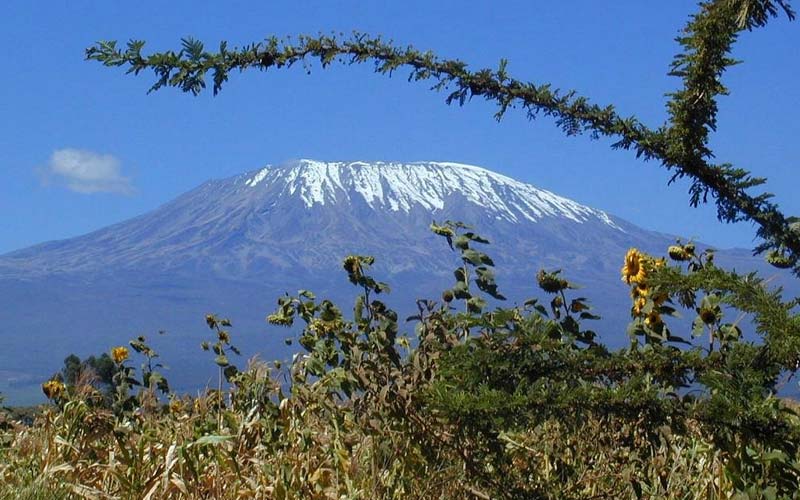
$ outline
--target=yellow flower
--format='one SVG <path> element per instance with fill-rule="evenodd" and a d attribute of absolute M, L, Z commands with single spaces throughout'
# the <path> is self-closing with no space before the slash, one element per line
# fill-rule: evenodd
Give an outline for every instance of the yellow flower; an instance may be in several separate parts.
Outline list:
<path fill-rule="evenodd" d="M 337 319 L 330 321 L 326 321 L 316 318 L 310 322 L 307 328 L 316 335 L 321 336 L 325 336 L 345 328 L 345 323 L 341 320 Z"/>
<path fill-rule="evenodd" d="M 624 264 L 621 270 L 622 280 L 629 284 L 634 283 L 643 283 L 646 277 L 646 273 L 645 266 L 646 256 L 635 248 L 630 248 L 625 256 Z"/>
<path fill-rule="evenodd" d="M 646 300 L 644 297 L 640 297 L 636 299 L 635 298 L 634 304 L 632 310 L 634 316 L 640 316 L 646 304 Z"/>
<path fill-rule="evenodd" d="M 641 302 L 642 306 L 638 308 L 642 308 L 646 298 L 651 298 L 655 306 L 662 306 L 669 298 L 669 294 L 662 292 L 656 292 L 651 294 L 651 290 L 648 285 L 639 283 L 631 288 L 631 298 L 634 302 L 634 304 Z"/>
<path fill-rule="evenodd" d="M 61 381 L 57 380 L 50 380 L 42 384 L 42 389 L 44 393 L 48 398 L 52 400 L 57 399 L 62 396 L 65 389 L 64 385 Z"/>
<path fill-rule="evenodd" d="M 653 327 L 660 325 L 662 321 L 660 314 L 654 310 L 647 314 L 644 321 L 646 326 Z"/>
<path fill-rule="evenodd" d="M 112 358 L 115 362 L 115 363 L 119 364 L 123 362 L 128 359 L 129 353 L 127 348 L 122 346 L 112 348 L 111 352 Z"/>
<path fill-rule="evenodd" d="M 169 403 L 169 411 L 175 414 L 180 414 L 184 409 L 184 403 L 182 400 L 175 398 L 176 399 L 172 399 Z"/>

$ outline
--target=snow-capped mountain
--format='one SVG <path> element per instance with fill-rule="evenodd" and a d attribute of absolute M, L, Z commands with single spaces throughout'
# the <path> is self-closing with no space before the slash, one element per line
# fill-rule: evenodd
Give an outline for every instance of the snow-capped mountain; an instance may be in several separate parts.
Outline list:
<path fill-rule="evenodd" d="M 262 321 L 278 296 L 304 287 L 342 302 L 354 293 L 341 271 L 341 258 L 352 253 L 375 255 L 375 276 L 394 285 L 388 302 L 403 312 L 410 312 L 416 297 L 436 298 L 452 284 L 452 270 L 459 262 L 444 242 L 429 231 L 431 221 L 456 220 L 469 224 L 493 243 L 485 249 L 496 261 L 499 289 L 512 301 L 539 295 L 533 276 L 539 268 L 561 268 L 569 279 L 586 287 L 580 294 L 591 299 L 605 319 L 596 327 L 610 344 L 624 344 L 628 289 L 618 281 L 622 256 L 631 245 L 662 254 L 673 238 L 646 231 L 606 213 L 479 167 L 446 162 L 330 162 L 298 160 L 207 183 L 148 213 L 80 237 L 41 244 L 0 256 L 0 321 L 8 327 L 0 357 L 0 392 L 13 395 L 15 389 L 3 386 L 3 380 L 15 380 L 23 388 L 58 369 L 64 357 L 73 352 L 83 356 L 100 353 L 135 336 L 166 329 L 170 334 L 156 340 L 165 360 L 173 367 L 172 380 L 189 385 L 210 365 L 197 361 L 203 355 L 194 347 L 208 334 L 203 319 L 208 311 L 232 317 L 234 337 L 249 355 L 258 352 L 270 359 L 288 354 L 282 342 L 284 335 Z M 758 267 L 746 250 L 722 253 L 717 260 L 742 266 Z"/>
<path fill-rule="evenodd" d="M 0 277 L 24 279 L 78 273 L 89 280 L 129 273 L 208 273 L 243 280 L 269 280 L 276 270 L 298 272 L 336 268 L 341 257 L 352 252 L 374 253 L 389 273 L 412 269 L 441 274 L 448 258 L 427 229 L 432 220 L 452 219 L 467 222 L 505 244 L 498 251 L 549 259 L 558 249 L 563 253 L 552 263 L 583 262 L 581 240 L 596 250 L 611 242 L 608 252 L 621 251 L 636 231 L 623 221 L 550 192 L 474 166 L 440 162 L 395 163 L 335 162 L 299 160 L 204 184 L 152 212 L 80 237 L 38 245 L 0 257 Z M 528 248 L 520 254 L 518 244 Z"/>
<path fill-rule="evenodd" d="M 625 240 L 624 222 L 615 220 L 609 215 L 525 183 L 474 166 L 441 162 L 396 163 L 334 162 L 299 160 L 204 184 L 149 214 L 73 239 L 43 244 L 9 254 L 0 260 L 0 276 L 24 278 L 85 271 L 105 275 L 126 270 L 212 271 L 243 279 L 298 266 L 303 270 L 335 266 L 343 255 L 356 251 L 369 251 L 384 255 L 386 264 L 394 272 L 420 263 L 418 257 L 430 258 L 429 249 L 419 246 L 432 239 L 426 230 L 432 220 L 457 219 L 476 224 L 482 230 L 497 227 L 526 227 L 540 235 L 529 244 L 539 244 L 546 233 L 551 247 L 564 236 L 565 227 L 586 237 L 597 231 Z M 391 254 L 400 243 L 412 248 L 406 256 Z"/>
<path fill-rule="evenodd" d="M 268 166 L 254 173 L 246 175 L 245 186 L 269 190 L 278 186 L 278 197 L 299 197 L 306 206 L 346 203 L 352 203 L 351 196 L 357 196 L 372 209 L 409 212 L 416 206 L 434 213 L 443 210 L 451 196 L 461 196 L 470 202 L 484 208 L 489 216 L 513 222 L 527 220 L 535 222 L 545 217 L 563 217 L 580 223 L 594 218 L 619 229 L 603 211 L 595 210 L 549 192 L 476 166 L 447 162 L 388 163 L 384 162 L 322 162 L 311 160 L 301 160 L 279 167 Z"/>

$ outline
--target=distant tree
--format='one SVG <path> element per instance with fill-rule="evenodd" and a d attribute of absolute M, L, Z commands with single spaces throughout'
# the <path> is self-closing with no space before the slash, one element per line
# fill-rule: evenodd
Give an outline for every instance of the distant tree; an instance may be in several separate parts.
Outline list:
<path fill-rule="evenodd" d="M 62 369 L 61 374 L 64 381 L 67 385 L 74 386 L 79 378 L 80 376 L 82 363 L 79 357 L 73 353 L 68 356 L 64 359 L 64 366 Z"/>
<path fill-rule="evenodd" d="M 131 40 L 122 51 L 115 41 L 102 41 L 86 50 L 86 57 L 109 66 L 128 66 L 128 74 L 150 69 L 158 76 L 150 92 L 169 85 L 197 95 L 206 88 L 206 75 L 211 74 L 214 95 L 219 92 L 233 70 L 283 68 L 317 59 L 324 68 L 335 62 L 350 64 L 373 62 L 376 72 L 390 75 L 397 70 L 407 68 L 409 81 L 428 80 L 434 82 L 433 90 L 448 92 L 446 102 L 463 104 L 474 97 L 481 97 L 499 106 L 494 118 L 501 119 L 509 108 L 522 108 L 530 119 L 543 115 L 553 118 L 560 129 L 569 136 L 589 133 L 593 137 L 605 136 L 615 139 L 613 148 L 633 151 L 646 161 L 656 161 L 673 174 L 669 182 L 685 177 L 691 180 L 690 205 L 695 206 L 714 198 L 720 222 L 748 220 L 758 225 L 757 235 L 764 241 L 755 248 L 756 253 L 767 252 L 767 260 L 779 267 L 791 268 L 800 277 L 800 218 L 785 216 L 772 201 L 770 193 L 753 193 L 753 188 L 764 183 L 763 179 L 729 163 L 715 163 L 709 140 L 717 125 L 717 98 L 729 92 L 720 79 L 727 69 L 738 62 L 730 55 L 740 32 L 763 27 L 782 12 L 792 21 L 796 15 L 788 0 L 705 0 L 677 38 L 683 50 L 674 57 L 669 74 L 682 79 L 682 87 L 668 96 L 669 121 L 657 127 L 649 127 L 635 117 L 621 117 L 612 105 L 598 105 L 574 91 L 562 91 L 549 84 L 538 84 L 515 79 L 508 73 L 506 60 L 501 60 L 498 68 L 472 71 L 464 61 L 441 59 L 431 52 L 422 52 L 412 47 L 399 47 L 376 36 L 356 32 L 349 38 L 320 35 L 281 40 L 275 37 L 232 50 L 223 41 L 216 53 L 206 51 L 202 42 L 191 38 L 184 39 L 181 50 L 142 55 L 143 41 Z"/>
<path fill-rule="evenodd" d="M 92 369 L 100 382 L 108 386 L 112 384 L 113 377 L 116 371 L 115 363 L 107 353 L 104 353 L 98 357 L 91 356 L 84 361 L 84 366 Z"/>
<path fill-rule="evenodd" d="M 85 375 L 90 371 L 95 378 L 97 383 L 107 390 L 111 386 L 116 369 L 114 362 L 106 352 L 98 356 L 91 355 L 83 361 L 73 353 L 68 356 L 64 361 L 64 365 L 59 375 L 67 386 L 74 386 L 80 381 L 81 377 Z"/>

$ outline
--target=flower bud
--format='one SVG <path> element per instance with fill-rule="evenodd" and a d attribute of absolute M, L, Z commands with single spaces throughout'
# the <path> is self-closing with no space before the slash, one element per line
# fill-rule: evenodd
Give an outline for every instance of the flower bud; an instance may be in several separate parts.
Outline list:
<path fill-rule="evenodd" d="M 783 253 L 776 250 L 773 250 L 768 253 L 766 257 L 766 261 L 773 266 L 777 268 L 784 269 L 791 267 L 793 263 L 792 259 L 784 255 Z"/>
<path fill-rule="evenodd" d="M 541 269 L 537 274 L 537 283 L 541 289 L 548 293 L 557 293 L 567 288 L 569 284 L 566 280 L 559 278 L 557 272 L 549 273 Z"/>
<path fill-rule="evenodd" d="M 655 327 L 659 325 L 663 322 L 660 315 L 657 311 L 654 310 L 647 314 L 644 321 L 646 326 Z"/>
<path fill-rule="evenodd" d="M 701 319 L 706 325 L 710 325 L 714 324 L 717 320 L 717 315 L 715 311 L 711 309 L 707 308 L 700 308 L 699 315 Z"/>
<path fill-rule="evenodd" d="M 689 259 L 689 254 L 685 251 L 683 247 L 678 245 L 673 245 L 668 247 L 668 254 L 670 258 L 676 261 L 685 261 Z"/>
<path fill-rule="evenodd" d="M 646 304 L 646 300 L 644 297 L 640 297 L 634 300 L 632 310 L 632 316 L 640 316 Z"/>

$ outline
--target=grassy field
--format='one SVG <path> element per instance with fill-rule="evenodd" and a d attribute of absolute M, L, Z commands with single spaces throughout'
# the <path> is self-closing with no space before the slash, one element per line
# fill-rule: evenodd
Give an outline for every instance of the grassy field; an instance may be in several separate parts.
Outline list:
<path fill-rule="evenodd" d="M 245 373 L 248 383 L 226 398 L 222 407 L 215 391 L 196 399 L 176 398 L 164 406 L 151 399 L 124 418 L 95 403 L 97 395 L 90 387 L 77 388 L 59 407 L 48 407 L 32 426 L 5 424 L 0 465 L 0 497 L 5 498 L 303 498 L 323 499 L 430 498 L 495 498 L 498 492 L 509 498 L 732 498 L 736 489 L 725 469 L 725 455 L 697 431 L 676 436 L 663 428 L 654 435 L 641 427 L 593 418 L 576 427 L 564 426 L 555 417 L 528 429 L 501 435 L 503 464 L 481 463 L 482 471 L 470 471 L 475 466 L 450 439 L 457 439 L 451 426 L 439 424 L 427 439 L 419 439 L 418 431 L 404 430 L 408 423 L 360 414 L 351 406 L 325 398 L 308 398 L 316 392 L 281 399 L 277 383 L 262 364 Z"/>

